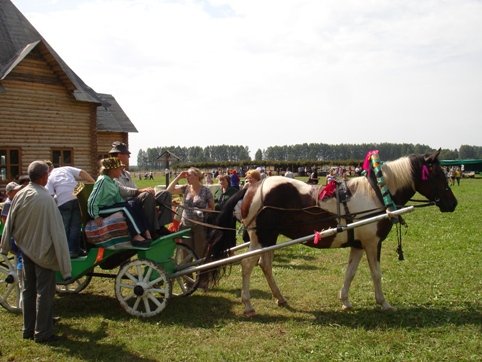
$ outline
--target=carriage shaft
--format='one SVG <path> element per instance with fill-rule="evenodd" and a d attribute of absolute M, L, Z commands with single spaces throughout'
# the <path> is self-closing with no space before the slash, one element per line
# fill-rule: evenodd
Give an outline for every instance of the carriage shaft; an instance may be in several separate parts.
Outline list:
<path fill-rule="evenodd" d="M 243 259 L 259 255 L 282 248 L 306 242 L 311 240 L 314 238 L 314 234 L 289 241 L 255 250 L 245 252 L 241 254 L 233 256 L 198 266 L 195 266 L 183 269 L 169 275 L 170 278 L 173 278 L 218 267 L 230 264 L 235 264 Z M 404 208 L 358 221 L 352 223 L 344 227 L 332 228 L 318 232 L 322 238 L 335 235 L 342 232 L 362 226 L 413 211 L 414 207 L 410 206 Z M 246 243 L 232 249 L 230 250 L 244 248 L 248 243 Z"/>

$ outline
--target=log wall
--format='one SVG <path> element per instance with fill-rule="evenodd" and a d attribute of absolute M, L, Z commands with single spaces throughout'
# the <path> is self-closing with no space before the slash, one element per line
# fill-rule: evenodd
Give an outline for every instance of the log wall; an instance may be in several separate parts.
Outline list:
<path fill-rule="evenodd" d="M 97 103 L 76 101 L 65 79 L 61 80 L 64 75 L 57 66 L 52 68 L 39 50 L 35 49 L 1 82 L 6 91 L 0 94 L 0 119 L 2 139 L 0 147 L 15 147 L 21 149 L 21 158 L 22 174 L 27 173 L 27 168 L 31 161 L 42 159 L 51 159 L 51 149 L 65 148 L 73 150 L 73 166 L 83 169 L 90 173 L 93 177 L 97 177 L 97 162 L 98 150 L 110 150 L 113 141 L 126 139 L 128 134 L 103 132 L 99 134 L 99 141 L 96 127 L 97 123 Z"/>

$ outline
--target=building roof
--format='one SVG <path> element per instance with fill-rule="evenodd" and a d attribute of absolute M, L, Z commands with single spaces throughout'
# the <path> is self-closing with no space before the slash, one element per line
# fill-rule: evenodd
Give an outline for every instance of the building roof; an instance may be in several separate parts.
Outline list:
<path fill-rule="evenodd" d="M 77 100 L 90 102 L 101 103 L 101 101 L 94 90 L 87 86 L 72 70 L 61 58 L 42 36 L 38 32 L 18 9 L 13 4 L 10 0 L 0 0 L 0 79 L 4 79 L 13 68 L 33 49 L 41 42 L 52 55 L 75 88 L 73 95 Z"/>
<path fill-rule="evenodd" d="M 79 101 L 90 102 L 101 104 L 98 108 L 98 130 L 107 131 L 130 132 L 137 132 L 137 130 L 122 109 L 111 95 L 103 95 L 99 94 L 83 82 L 81 78 L 70 68 L 10 0 L 0 0 L 0 81 L 8 77 L 8 75 L 15 67 L 19 63 L 35 48 L 39 48 L 42 54 L 49 53 L 53 56 L 53 60 L 49 62 L 52 69 L 57 69 L 60 67 L 62 74 L 58 74 L 59 78 L 72 93 L 75 99 Z M 0 85 L 0 92 L 5 92 L 5 88 Z"/>
<path fill-rule="evenodd" d="M 105 103 L 111 105 L 107 108 L 103 105 L 98 106 L 97 111 L 97 131 L 108 131 L 131 132 L 138 132 L 137 130 L 120 106 L 116 100 L 112 95 L 99 93 L 98 95 L 103 101 Z"/>

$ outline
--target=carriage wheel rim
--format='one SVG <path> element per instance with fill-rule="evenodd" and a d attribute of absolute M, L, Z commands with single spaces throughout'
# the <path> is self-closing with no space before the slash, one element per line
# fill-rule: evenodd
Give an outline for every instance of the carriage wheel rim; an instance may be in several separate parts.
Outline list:
<path fill-rule="evenodd" d="M 60 294 L 76 294 L 80 292 L 86 288 L 89 284 L 93 276 L 89 275 L 85 275 L 66 285 L 62 284 L 57 284 L 56 287 L 56 292 Z"/>
<path fill-rule="evenodd" d="M 21 290 L 19 273 L 14 266 L 18 263 L 16 257 L 12 258 L 13 264 L 10 259 L 6 255 L 2 255 L 2 259 L 3 259 L 0 263 L 0 304 L 6 309 L 10 311 L 18 313 L 21 312 Z"/>
<path fill-rule="evenodd" d="M 127 262 L 122 265 L 116 278 L 115 285 L 115 290 L 116 296 L 122 308 L 132 315 L 138 317 L 151 317 L 156 315 L 163 311 L 167 305 L 171 291 L 171 287 L 168 276 L 164 270 L 157 262 L 147 259 L 139 259 Z"/>
<path fill-rule="evenodd" d="M 199 273 L 196 273 L 192 275 L 184 275 L 176 277 L 171 279 L 172 283 L 172 288 L 171 297 L 177 297 L 188 296 L 198 289 L 199 281 Z M 177 243 L 173 259 L 177 270 L 182 269 L 183 266 L 199 259 L 193 249 L 186 245 L 182 243 Z"/>

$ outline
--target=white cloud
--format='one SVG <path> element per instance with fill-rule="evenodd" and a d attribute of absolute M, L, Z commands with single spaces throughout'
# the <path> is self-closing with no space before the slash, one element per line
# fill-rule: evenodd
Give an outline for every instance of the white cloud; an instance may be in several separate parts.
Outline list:
<path fill-rule="evenodd" d="M 174 145 L 183 146 L 229 144 L 246 144 L 253 153 L 268 146 L 310 142 L 339 143 L 394 142 L 423 143 L 433 147 L 458 148 L 461 144 L 480 145 L 478 132 L 468 131 L 471 126 L 480 130 L 482 83 L 482 3 L 476 0 L 416 1 L 362 1 L 308 0 L 292 2 L 239 0 L 185 1 L 131 0 L 93 0 L 59 1 L 54 4 L 37 0 L 35 6 L 26 0 L 13 1 L 46 39 L 85 82 L 97 91 L 113 94 L 139 130 L 139 134 L 130 134 L 131 148 L 135 156 L 140 148 Z"/>

